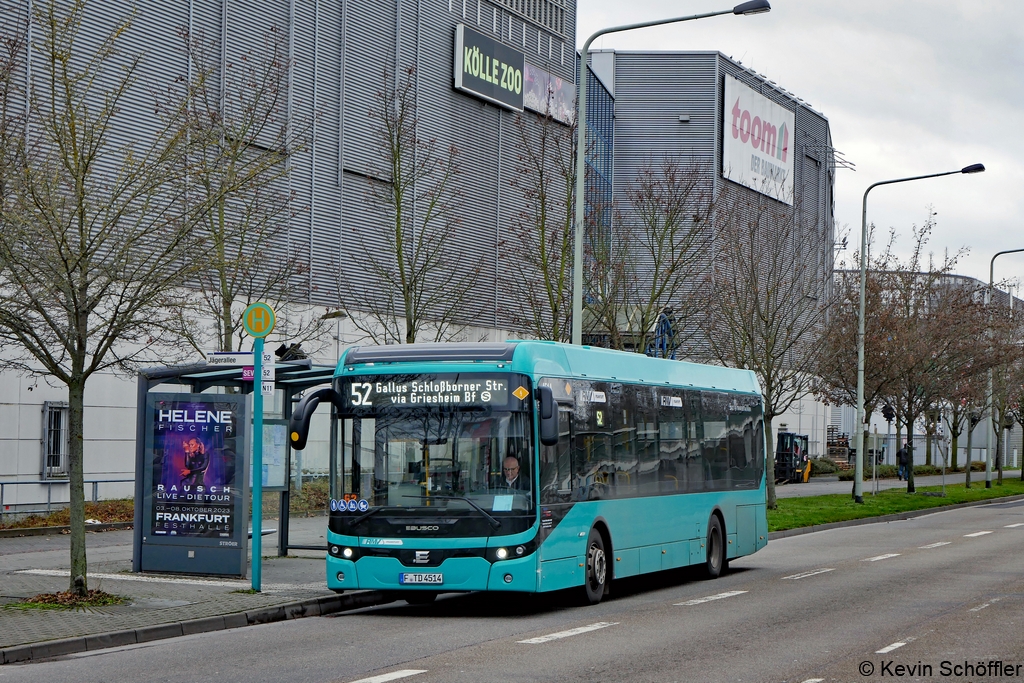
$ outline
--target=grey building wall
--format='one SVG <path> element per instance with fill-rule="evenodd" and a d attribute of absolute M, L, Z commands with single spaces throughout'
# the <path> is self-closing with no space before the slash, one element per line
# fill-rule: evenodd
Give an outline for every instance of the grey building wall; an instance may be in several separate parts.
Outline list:
<path fill-rule="evenodd" d="M 121 64 L 133 53 L 143 54 L 134 88 L 110 137 L 112 148 L 152 139 L 161 127 L 153 103 L 197 70 L 185 48 L 183 32 L 208 44 L 214 90 L 224 86 L 227 63 L 235 67 L 249 50 L 263 51 L 272 32 L 281 39 L 290 68 L 284 111 L 296 121 L 315 120 L 307 149 L 290 155 L 288 175 L 279 189 L 292 195 L 286 239 L 261 256 L 269 260 L 284 254 L 299 255 L 309 267 L 296 284 L 309 303 L 329 306 L 348 305 L 345 286 L 374 292 L 375 286 L 358 264 L 365 250 L 380 246 L 370 227 L 378 218 L 367 199 L 369 177 L 381 177 L 382 162 L 368 114 L 386 77 L 393 83 L 407 67 L 414 67 L 420 137 L 435 138 L 438 149 L 459 148 L 460 188 L 465 198 L 461 226 L 451 250 L 466 263 L 481 267 L 482 274 L 464 321 L 479 328 L 510 328 L 508 227 L 526 204 L 513 184 L 517 157 L 517 115 L 453 90 L 454 27 L 461 22 L 524 53 L 528 62 L 570 82 L 574 81 L 576 0 L 264 0 L 258 3 L 235 0 L 90 0 L 79 45 L 86 59 L 119 20 L 133 15 L 133 28 L 123 37 Z M 93 380 L 87 391 L 86 478 L 132 477 L 134 432 L 134 383 L 108 374 Z M 66 400 L 66 390 L 43 381 L 4 375 L 0 388 L 0 481 L 39 479 L 42 465 L 40 412 L 43 402 Z M 5 32 L 17 30 L 42 0 L 0 0 L 0 22 Z M 44 76 L 42 57 L 37 51 L 18 76 L 25 87 Z M 22 486 L 22 498 L 9 488 L 5 504 L 45 500 L 45 493 Z M 535 131 L 536 115 L 525 113 L 525 127 Z M 40 31 L 29 28 L 29 40 L 39 46 Z"/>
<path fill-rule="evenodd" d="M 825 288 L 830 288 L 834 237 L 834 185 L 835 161 L 828 119 L 798 98 L 718 52 L 660 52 L 611 51 L 596 53 L 592 62 L 598 76 L 612 91 L 615 102 L 614 133 L 614 202 L 621 211 L 628 207 L 628 189 L 642 167 L 670 158 L 706 165 L 713 177 L 714 189 L 728 197 L 742 197 L 755 191 L 722 178 L 722 115 L 725 75 L 730 75 L 765 97 L 794 113 L 795 127 L 793 144 L 795 201 L 803 213 L 799 255 L 794 244 L 793 256 L 813 265 L 813 277 Z"/>

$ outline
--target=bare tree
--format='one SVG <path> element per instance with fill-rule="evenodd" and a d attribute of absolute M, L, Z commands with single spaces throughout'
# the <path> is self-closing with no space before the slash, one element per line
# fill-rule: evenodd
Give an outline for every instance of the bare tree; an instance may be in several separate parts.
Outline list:
<path fill-rule="evenodd" d="M 41 67 L 28 98 L 28 123 L 22 122 L 11 181 L 11 200 L 4 203 L 0 250 L 0 341 L 5 345 L 5 367 L 54 379 L 68 388 L 71 543 L 71 590 L 82 596 L 87 592 L 87 568 L 84 529 L 83 451 L 83 404 L 88 379 L 107 368 L 129 368 L 172 332 L 173 315 L 195 246 L 191 240 L 194 221 L 180 195 L 182 169 L 175 163 L 184 132 L 170 124 L 146 137 L 118 146 L 111 135 L 138 89 L 136 74 L 142 57 L 119 50 L 132 28 L 131 18 L 120 20 L 96 43 L 86 38 L 83 26 L 87 2 L 80 0 L 69 4 L 52 0 L 36 4 L 32 18 L 39 54 L 34 62 Z"/>
<path fill-rule="evenodd" d="M 704 164 L 667 157 L 657 166 L 652 163 L 643 166 L 627 190 L 629 204 L 626 212 L 617 218 L 617 229 L 608 234 L 592 225 L 587 239 L 588 249 L 587 291 L 590 298 L 584 333 L 602 346 L 645 353 L 653 344 L 656 324 L 660 315 L 670 309 L 676 321 L 676 346 L 682 346 L 698 327 L 694 319 L 702 309 L 697 274 L 708 261 L 711 241 L 711 220 L 714 204 L 709 172 Z"/>
<path fill-rule="evenodd" d="M 240 350 L 244 335 L 240 313 L 250 304 L 260 300 L 287 314 L 281 316 L 291 340 L 315 339 L 323 330 L 324 320 L 302 304 L 309 294 L 304 275 L 308 273 L 308 256 L 301 258 L 287 249 L 289 222 L 294 217 L 293 200 L 286 181 L 292 156 L 304 150 L 313 121 L 287 112 L 289 63 L 286 38 L 274 27 L 264 36 L 263 49 L 250 49 L 235 59 L 221 62 L 218 44 L 192 35 L 185 28 L 179 30 L 195 73 L 188 85 L 184 124 L 189 136 L 188 145 L 182 147 L 181 164 L 188 169 L 186 196 L 191 204 L 205 207 L 203 227 L 207 248 L 194 284 L 194 305 L 182 314 L 187 341 L 199 352 L 208 346 L 209 328 L 183 319 L 189 313 L 213 322 L 214 345 L 222 351 Z"/>
<path fill-rule="evenodd" d="M 385 70 L 383 88 L 377 93 L 376 105 L 369 114 L 376 125 L 376 141 L 382 166 L 371 180 L 370 200 L 381 219 L 369 227 L 367 235 L 355 232 L 364 249 L 356 264 L 373 283 L 371 287 L 353 286 L 350 281 L 345 289 L 353 303 L 347 311 L 355 327 L 377 344 L 413 343 L 429 334 L 433 341 L 447 341 L 460 334 L 473 313 L 467 307 L 480 270 L 479 265 L 465 263 L 453 246 L 460 223 L 461 194 L 456 185 L 459 173 L 457 148 L 453 145 L 441 150 L 436 140 L 419 137 L 416 110 L 416 69 L 407 67 L 402 82 L 392 85 Z"/>
<path fill-rule="evenodd" d="M 718 248 L 706 308 L 706 340 L 710 355 L 722 364 L 753 370 L 761 384 L 768 451 L 768 508 L 775 509 L 773 421 L 809 392 L 820 349 L 818 342 L 832 290 L 825 278 L 828 274 L 816 272 L 815 264 L 797 256 L 807 231 L 799 206 L 790 207 L 764 195 L 759 195 L 720 204 L 716 222 Z"/>
<path fill-rule="evenodd" d="M 512 238 L 502 245 L 515 276 L 510 279 L 513 295 L 509 297 L 512 322 L 537 338 L 568 342 L 571 336 L 574 197 L 575 187 L 575 127 L 557 122 L 549 113 L 542 115 L 523 114 L 516 117 L 517 143 L 516 175 L 512 183 L 527 202 L 526 208 L 516 215 L 511 228 Z"/>

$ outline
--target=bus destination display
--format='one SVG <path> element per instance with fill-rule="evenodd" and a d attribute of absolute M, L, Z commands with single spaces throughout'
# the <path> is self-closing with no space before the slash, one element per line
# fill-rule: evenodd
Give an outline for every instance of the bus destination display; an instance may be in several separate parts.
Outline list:
<path fill-rule="evenodd" d="M 452 375 L 448 376 L 395 376 L 364 378 L 353 378 L 344 396 L 349 405 L 356 408 L 411 407 L 463 407 L 484 406 L 507 407 L 509 400 L 510 376 Z"/>

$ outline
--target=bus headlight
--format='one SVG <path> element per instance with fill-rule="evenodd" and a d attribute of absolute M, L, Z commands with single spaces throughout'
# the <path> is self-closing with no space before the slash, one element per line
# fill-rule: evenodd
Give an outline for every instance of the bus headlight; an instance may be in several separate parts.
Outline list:
<path fill-rule="evenodd" d="M 517 556 L 522 556 L 525 552 L 525 546 L 519 545 L 515 550 Z"/>
<path fill-rule="evenodd" d="M 343 549 L 342 554 L 346 559 L 350 559 L 354 554 L 354 552 L 352 548 L 345 548 Z"/>
<path fill-rule="evenodd" d="M 508 556 L 508 550 L 502 547 L 497 549 L 496 554 L 497 559 L 502 560 L 506 559 Z"/>

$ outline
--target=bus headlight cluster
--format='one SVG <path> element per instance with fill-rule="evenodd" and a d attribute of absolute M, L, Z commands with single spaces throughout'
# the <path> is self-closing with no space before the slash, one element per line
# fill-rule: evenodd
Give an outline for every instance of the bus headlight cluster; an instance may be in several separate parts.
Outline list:
<path fill-rule="evenodd" d="M 329 549 L 331 555 L 343 557 L 347 559 L 352 559 L 355 553 L 353 549 L 349 547 L 342 548 L 337 545 L 331 545 Z"/>

